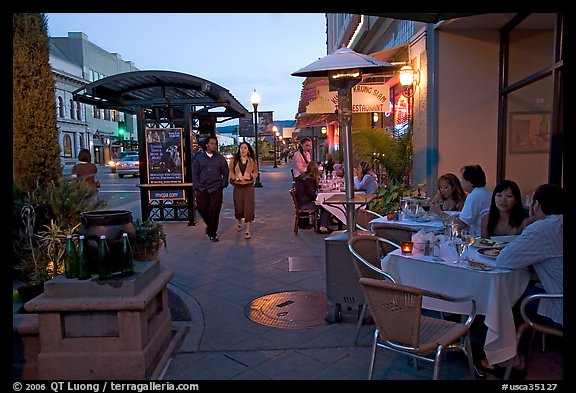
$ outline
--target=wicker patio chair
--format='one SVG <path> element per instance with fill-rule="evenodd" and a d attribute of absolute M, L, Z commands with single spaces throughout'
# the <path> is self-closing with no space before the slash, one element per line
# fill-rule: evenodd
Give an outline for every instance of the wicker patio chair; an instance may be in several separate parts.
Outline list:
<path fill-rule="evenodd" d="M 476 305 L 473 298 L 453 298 L 421 289 L 387 281 L 368 278 L 361 278 L 360 283 L 376 325 L 373 342 L 369 371 L 369 379 L 372 379 L 377 348 L 382 348 L 410 356 L 415 360 L 420 360 L 434 364 L 433 379 L 438 379 L 441 360 L 446 350 L 462 350 L 467 357 L 470 373 L 475 378 L 475 373 L 470 340 L 470 327 L 476 316 Z M 423 315 L 422 300 L 425 296 L 451 302 L 465 302 L 470 304 L 467 320 L 463 323 Z"/>

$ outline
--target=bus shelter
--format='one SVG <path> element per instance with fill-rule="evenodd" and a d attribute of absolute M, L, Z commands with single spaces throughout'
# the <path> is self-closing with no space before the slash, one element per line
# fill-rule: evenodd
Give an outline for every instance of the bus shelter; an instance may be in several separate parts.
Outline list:
<path fill-rule="evenodd" d="M 188 225 L 195 225 L 195 201 L 192 180 L 192 166 L 194 155 L 202 138 L 216 133 L 216 124 L 235 118 L 249 117 L 250 112 L 226 89 L 210 81 L 184 73 L 158 70 L 148 70 L 123 73 L 107 77 L 84 86 L 73 92 L 74 100 L 101 109 L 117 110 L 129 115 L 135 115 L 137 122 L 138 151 L 140 166 L 140 191 L 142 220 L 151 219 L 161 221 L 188 221 Z"/>

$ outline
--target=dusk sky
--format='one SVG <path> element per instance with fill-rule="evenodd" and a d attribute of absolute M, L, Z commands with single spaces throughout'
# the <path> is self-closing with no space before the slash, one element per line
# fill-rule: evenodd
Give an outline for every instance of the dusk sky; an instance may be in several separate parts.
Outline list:
<path fill-rule="evenodd" d="M 273 111 L 274 120 L 294 120 L 297 110 L 304 78 L 291 76 L 291 74 L 326 55 L 326 26 L 324 13 L 200 13 L 180 14 L 162 13 L 47 13 L 49 35 L 57 37 L 67 36 L 69 32 L 84 32 L 90 41 L 108 52 L 120 54 L 123 60 L 130 61 L 141 70 L 166 70 L 186 73 L 208 80 L 225 88 L 249 111 L 253 110 L 250 97 L 255 88 L 261 98 L 258 111 Z M 220 125 L 238 124 L 236 119 Z"/>

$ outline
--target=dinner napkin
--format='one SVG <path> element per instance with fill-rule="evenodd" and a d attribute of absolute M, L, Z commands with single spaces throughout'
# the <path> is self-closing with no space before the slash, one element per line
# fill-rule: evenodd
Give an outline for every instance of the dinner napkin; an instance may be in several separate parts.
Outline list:
<path fill-rule="evenodd" d="M 430 241 L 432 247 L 434 240 L 434 233 L 432 232 L 427 232 L 424 230 L 420 230 L 419 232 L 413 233 L 411 238 L 415 248 L 419 250 L 423 250 L 426 241 Z"/>

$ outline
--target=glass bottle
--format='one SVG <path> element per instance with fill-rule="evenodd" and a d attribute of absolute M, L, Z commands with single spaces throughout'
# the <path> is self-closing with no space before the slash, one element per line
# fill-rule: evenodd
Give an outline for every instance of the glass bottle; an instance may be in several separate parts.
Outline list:
<path fill-rule="evenodd" d="M 68 279 L 73 279 L 78 277 L 78 257 L 77 253 L 76 248 L 73 242 L 72 235 L 67 235 L 66 240 L 64 260 L 65 276 Z"/>
<path fill-rule="evenodd" d="M 97 258 L 99 275 L 98 278 L 101 279 L 108 279 L 112 278 L 111 260 L 111 256 L 109 248 L 106 239 L 106 235 L 101 235 L 99 240 L 98 247 L 98 253 Z"/>
<path fill-rule="evenodd" d="M 87 261 L 85 253 L 85 247 L 84 243 L 85 235 L 79 235 L 78 239 L 79 239 L 77 251 L 78 257 L 78 279 L 83 280 L 91 278 L 90 270 Z"/>
<path fill-rule="evenodd" d="M 121 258 L 122 256 L 121 272 L 123 276 L 129 276 L 134 274 L 134 261 L 133 254 L 130 242 L 127 233 L 123 233 L 121 247 Z"/>

